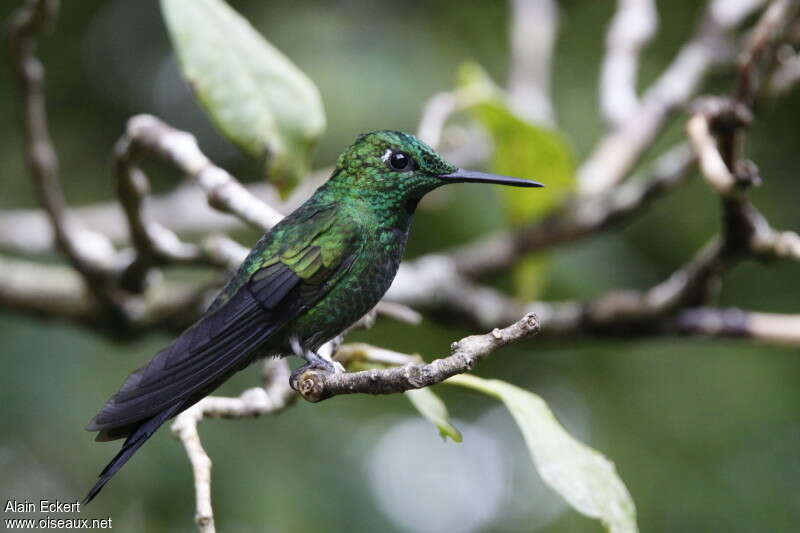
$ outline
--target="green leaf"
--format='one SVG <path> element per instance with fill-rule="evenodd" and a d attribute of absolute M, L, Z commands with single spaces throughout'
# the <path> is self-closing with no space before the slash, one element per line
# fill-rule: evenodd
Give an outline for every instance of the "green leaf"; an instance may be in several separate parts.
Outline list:
<path fill-rule="evenodd" d="M 544 188 L 527 195 L 511 188 L 501 188 L 510 219 L 517 226 L 542 217 L 563 200 L 567 194 L 573 190 L 575 184 L 572 157 L 567 144 L 558 132 L 525 121 L 515 116 L 500 102 L 484 102 L 474 106 L 473 113 L 490 133 L 495 145 L 489 168 L 491 172 L 534 179 L 545 184 Z"/>
<path fill-rule="evenodd" d="M 512 225 L 519 227 L 541 218 L 561 203 L 575 187 L 575 167 L 573 154 L 564 136 L 558 131 L 543 125 L 531 123 L 515 115 L 506 104 L 505 94 L 492 81 L 481 67 L 473 63 L 467 63 L 460 68 L 460 95 L 463 105 L 486 129 L 494 144 L 494 151 L 488 169 L 494 173 L 533 179 L 545 183 L 545 188 L 525 194 L 514 188 L 506 187 L 498 189 L 504 201 L 507 217 Z M 516 266 L 514 273 L 518 296 L 523 299 L 532 299 L 538 297 L 546 279 L 549 262 L 537 255 Z"/>
<path fill-rule="evenodd" d="M 504 92 L 497 87 L 482 68 L 473 62 L 462 65 L 459 72 L 460 86 L 458 93 L 462 105 L 486 128 L 494 144 L 494 150 L 490 163 L 490 171 L 497 173 L 533 179 L 544 183 L 546 187 L 533 194 L 520 194 L 519 190 L 501 187 L 512 222 L 516 224 L 526 223 L 541 217 L 562 201 L 575 187 L 575 166 L 572 151 L 564 136 L 558 131 L 544 125 L 532 123 L 517 116 L 509 109 Z"/>
<path fill-rule="evenodd" d="M 449 437 L 455 442 L 462 442 L 462 436 L 458 429 L 453 426 L 450 422 L 449 414 L 443 401 L 429 388 L 418 389 L 406 391 L 404 394 L 412 404 L 420 413 L 424 417 L 436 426 L 439 430 L 440 435 L 444 438 Z"/>
<path fill-rule="evenodd" d="M 285 56 L 264 38 L 240 15 L 222 0 L 161 0 L 162 12 L 183 74 L 192 88 L 195 96 L 220 131 L 246 153 L 264 162 L 267 175 L 282 183 L 296 183 L 307 171 L 311 148 L 325 127 L 325 116 L 319 93 L 312 81 Z"/>
<path fill-rule="evenodd" d="M 535 465 L 543 480 L 565 498 L 567 502 L 581 514 L 600 520 L 611 533 L 631 533 L 637 531 L 635 507 L 627 488 L 619 477 L 612 462 L 595 450 L 577 441 L 560 425 L 547 405 L 541 398 L 534 394 L 502 381 L 481 379 L 475 376 L 463 374 L 447 379 L 445 383 L 463 386 L 497 398 L 504 403 L 520 428 Z"/>

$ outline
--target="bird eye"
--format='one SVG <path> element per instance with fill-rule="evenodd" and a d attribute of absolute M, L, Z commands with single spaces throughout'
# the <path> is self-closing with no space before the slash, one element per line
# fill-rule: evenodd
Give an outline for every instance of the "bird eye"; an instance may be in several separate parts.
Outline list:
<path fill-rule="evenodd" d="M 414 160 L 405 152 L 397 151 L 390 154 L 388 160 L 388 164 L 392 169 L 403 172 L 415 170 L 417 166 Z"/>

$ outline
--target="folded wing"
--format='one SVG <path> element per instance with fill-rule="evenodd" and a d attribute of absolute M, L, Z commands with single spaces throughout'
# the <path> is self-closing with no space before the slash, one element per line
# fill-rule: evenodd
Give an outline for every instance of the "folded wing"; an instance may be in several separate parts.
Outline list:
<path fill-rule="evenodd" d="M 96 440 L 112 440 L 129 435 L 140 422 L 177 405 L 180 412 L 214 390 L 231 375 L 248 365 L 256 355 L 263 355 L 263 349 L 282 327 L 319 300 L 348 268 L 358 251 L 357 233 L 349 218 L 336 216 L 336 209 L 329 207 L 315 211 L 286 228 L 276 227 L 273 234 L 268 234 L 245 262 L 240 272 L 226 287 L 209 312 L 171 344 L 161 351 L 146 365 L 131 374 L 119 390 L 93 419 L 86 429 L 100 432 Z"/>

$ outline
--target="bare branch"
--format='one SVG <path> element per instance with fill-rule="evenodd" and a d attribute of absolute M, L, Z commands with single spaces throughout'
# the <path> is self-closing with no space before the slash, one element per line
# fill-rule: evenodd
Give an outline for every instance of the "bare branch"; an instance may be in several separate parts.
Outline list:
<path fill-rule="evenodd" d="M 787 44 L 780 48 L 777 55 L 778 65 L 773 73 L 769 82 L 769 91 L 772 96 L 780 96 L 786 93 L 800 81 L 800 54 L 796 53 L 792 46 Z"/>
<path fill-rule="evenodd" d="M 658 15 L 654 0 L 617 0 L 617 10 L 609 27 L 606 39 L 606 54 L 603 61 L 600 85 L 600 99 L 601 109 L 607 121 L 613 126 L 617 126 L 631 117 L 639 105 L 636 87 L 640 52 L 650 41 L 656 33 L 658 25 Z"/>
<path fill-rule="evenodd" d="M 799 3 L 795 0 L 773 0 L 751 33 L 738 59 L 739 69 L 739 78 L 735 94 L 735 98 L 744 105 L 752 106 L 754 100 L 760 84 L 760 68 L 770 54 L 771 45 L 779 39 L 797 11 Z"/>
<path fill-rule="evenodd" d="M 629 329 L 631 325 L 649 323 L 655 325 L 660 318 L 667 316 L 682 308 L 705 304 L 717 287 L 721 273 L 731 266 L 732 262 L 729 258 L 729 251 L 724 248 L 720 239 L 714 239 L 698 251 L 692 259 L 662 282 L 643 292 L 633 291 L 613 291 L 586 305 L 588 321 L 592 328 Z"/>
<path fill-rule="evenodd" d="M 708 116 L 703 113 L 695 113 L 687 123 L 687 132 L 693 148 L 699 157 L 700 167 L 706 180 L 719 195 L 726 196 L 731 192 L 736 184 L 736 180 L 723 159 L 716 140 L 712 134 Z"/>
<path fill-rule="evenodd" d="M 725 309 L 699 308 L 689 309 L 679 314 L 675 323 L 676 330 L 681 333 L 711 337 L 726 337 L 750 339 L 774 345 L 800 347 L 800 315 L 793 315 L 747 311 L 735 308 Z"/>
<path fill-rule="evenodd" d="M 183 184 L 167 194 L 150 197 L 148 207 L 153 219 L 158 221 L 162 226 L 178 234 L 200 234 L 212 231 L 221 232 L 244 227 L 238 219 L 222 213 L 208 206 L 204 192 L 193 185 Z M 0 210 L 0 249 L 27 254 L 39 254 L 51 252 L 54 247 L 53 234 L 44 213 L 38 209 Z M 73 208 L 69 210 L 69 216 L 82 226 L 94 228 L 113 242 L 119 244 L 130 243 L 130 235 L 124 214 L 117 201 Z M 270 186 L 262 184 L 247 187 L 250 192 L 265 201 L 272 201 Z M 191 212 L 193 217 L 186 217 L 185 212 Z"/>
<path fill-rule="evenodd" d="M 553 52 L 558 31 L 558 6 L 554 0 L 513 0 L 509 3 L 511 8 L 508 95 L 509 104 L 513 111 L 522 117 L 533 122 L 550 124 L 556 121 L 550 93 L 552 62 Z"/>
<path fill-rule="evenodd" d="M 109 288 L 108 276 L 114 256 L 114 248 L 107 239 L 78 225 L 68 216 L 65 199 L 60 184 L 57 155 L 49 132 L 44 91 L 44 68 L 36 53 L 38 35 L 44 28 L 53 23 L 58 9 L 58 0 L 27 0 L 25 4 L 16 11 L 11 20 L 9 41 L 15 78 L 20 90 L 28 162 L 39 199 L 48 217 L 56 244 L 72 265 L 83 277 L 98 299 L 112 311 L 118 307 Z"/>
<path fill-rule="evenodd" d="M 0 256 L 0 307 L 39 317 L 65 319 L 113 336 L 131 334 L 154 329 L 174 331 L 180 331 L 197 318 L 203 311 L 208 302 L 209 292 L 212 287 L 207 283 L 191 283 L 167 282 L 155 284 L 142 294 L 126 299 L 127 320 L 124 324 L 125 328 L 118 328 L 119 324 L 109 322 L 108 314 L 88 289 L 83 278 L 73 269 L 65 266 L 43 264 Z"/>
<path fill-rule="evenodd" d="M 377 314 L 383 315 L 397 321 L 412 325 L 419 325 L 422 321 L 422 315 L 410 307 L 408 306 L 388 301 L 380 301 L 373 310 Z"/>
<path fill-rule="evenodd" d="M 198 432 L 197 425 L 205 418 L 251 418 L 281 411 L 293 403 L 297 394 L 288 386 L 289 368 L 285 360 L 270 360 L 265 361 L 262 372 L 263 386 L 246 390 L 236 398 L 230 398 L 209 396 L 203 399 L 177 416 L 171 427 L 172 432 L 182 443 L 192 466 L 195 483 L 196 508 L 195 521 L 201 533 L 213 533 L 215 529 L 211 501 L 211 460 L 203 448 Z"/>
<path fill-rule="evenodd" d="M 336 373 L 321 372 L 315 369 L 308 370 L 299 376 L 295 387 L 303 398 L 311 402 L 318 402 L 336 395 L 357 393 L 388 394 L 426 387 L 439 383 L 452 376 L 471 370 L 476 364 L 501 347 L 528 337 L 535 334 L 539 327 L 537 318 L 532 313 L 508 327 L 494 330 L 489 334 L 470 336 L 452 344 L 450 356 L 427 364 L 421 363 L 410 363 L 403 366 L 380 370 L 376 369 L 358 372 Z"/>
<path fill-rule="evenodd" d="M 335 357 L 338 362 L 349 367 L 356 366 L 362 362 L 375 363 L 386 366 L 401 366 L 410 363 L 423 363 L 424 361 L 421 356 L 406 354 L 360 342 L 342 344 L 336 352 Z"/>
<path fill-rule="evenodd" d="M 127 266 L 121 276 L 120 285 L 127 290 L 137 292 L 144 290 L 145 280 L 151 268 L 169 263 L 180 264 L 207 264 L 232 269 L 236 268 L 243 258 L 238 249 L 238 245 L 226 237 L 220 235 L 200 246 L 184 242 L 173 232 L 152 219 L 146 209 L 145 199 L 150 189 L 148 178 L 134 162 L 141 154 L 140 140 L 128 132 L 122 136 L 115 146 L 114 155 L 114 165 L 118 183 L 118 196 L 126 217 L 132 241 L 136 250 L 136 257 Z M 135 131 L 134 126 L 128 128 Z"/>
<path fill-rule="evenodd" d="M 721 197 L 723 209 L 723 233 L 725 249 L 743 251 L 750 254 L 771 254 L 793 257 L 795 243 L 792 234 L 785 234 L 778 238 L 763 216 L 749 201 L 743 192 L 746 187 L 762 183 L 756 166 L 744 157 L 744 134 L 752 119 L 752 108 L 760 82 L 761 70 L 771 44 L 780 37 L 800 4 L 797 0 L 774 0 L 758 21 L 739 57 L 739 78 L 732 98 L 705 97 L 694 104 L 694 113 L 687 126 L 687 133 L 700 159 L 703 175 Z"/>
<path fill-rule="evenodd" d="M 777 231 L 773 229 L 767 224 L 764 226 L 759 226 L 754 233 L 751 245 L 753 253 L 760 257 L 779 259 L 787 259 L 796 261 L 800 261 L 800 235 L 792 231 Z"/>
<path fill-rule="evenodd" d="M 64 266 L 55 266 L 7 258 L 0 256 L 0 306 L 6 309 L 43 316 L 57 316 L 71 320 L 83 321 L 92 319 L 97 313 L 96 303 L 87 289 L 84 280 L 74 269 Z"/>
<path fill-rule="evenodd" d="M 634 180 L 610 191 L 595 195 L 580 196 L 566 202 L 563 208 L 532 226 L 515 231 L 504 231 L 454 249 L 449 255 L 454 262 L 459 273 L 468 277 L 478 277 L 484 274 L 504 269 L 515 262 L 521 255 L 579 239 L 599 232 L 615 225 L 623 224 L 640 214 L 657 198 L 687 180 L 694 157 L 687 145 L 682 143 L 666 152 L 655 161 L 650 170 L 650 176 L 645 180 Z"/>
<path fill-rule="evenodd" d="M 591 153 L 578 170 L 579 190 L 585 194 L 602 192 L 623 181 L 662 128 L 670 114 L 692 97 L 710 68 L 730 56 L 725 52 L 728 45 L 727 35 L 748 15 L 762 4 L 762 0 L 712 0 L 709 4 L 702 22 L 691 39 L 683 45 L 675 59 L 644 94 L 638 107 L 629 114 L 629 118 L 599 141 Z"/>
<path fill-rule="evenodd" d="M 418 137 L 432 147 L 437 148 L 441 145 L 444 128 L 448 118 L 459 109 L 458 101 L 454 93 L 450 92 L 441 92 L 433 95 L 424 105 L 422 115 L 417 132 Z"/>
<path fill-rule="evenodd" d="M 177 130 L 151 115 L 139 115 L 129 119 L 127 133 L 132 142 L 136 142 L 141 148 L 164 158 L 191 177 L 204 191 L 211 206 L 221 211 L 235 215 L 251 226 L 266 231 L 282 219 L 283 215 L 254 196 L 226 171 L 216 166 L 199 150 L 196 140 L 191 134 Z"/>

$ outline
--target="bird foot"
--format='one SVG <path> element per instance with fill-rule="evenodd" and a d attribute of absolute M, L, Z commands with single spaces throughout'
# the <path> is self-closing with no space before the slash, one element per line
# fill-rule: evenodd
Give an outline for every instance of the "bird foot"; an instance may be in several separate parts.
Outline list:
<path fill-rule="evenodd" d="M 295 369 L 290 376 L 290 385 L 294 390 L 298 390 L 299 378 L 306 372 L 310 370 L 315 370 L 327 373 L 340 373 L 344 372 L 344 368 L 339 362 L 330 360 L 323 357 L 311 350 L 305 350 L 301 348 L 299 342 L 292 338 L 292 348 L 295 354 L 306 360 L 307 364 Z"/>
<path fill-rule="evenodd" d="M 318 356 L 315 360 L 294 370 L 290 376 L 290 385 L 295 390 L 299 390 L 299 381 L 302 375 L 311 370 L 314 370 L 326 373 L 340 373 L 344 372 L 344 369 L 340 363 L 329 361 Z"/>

